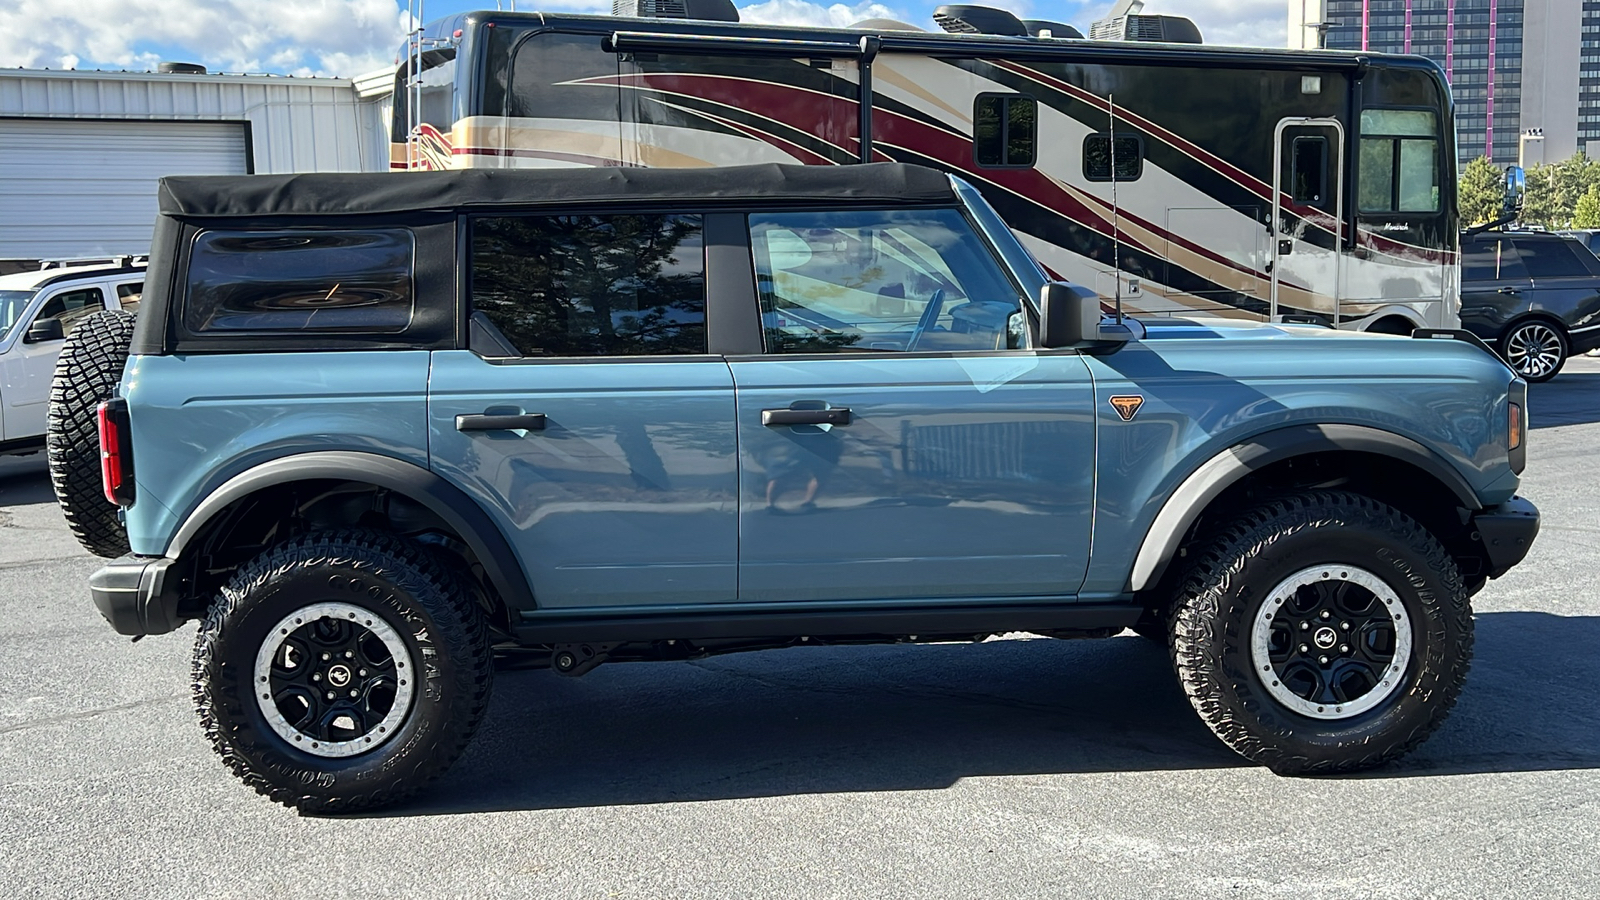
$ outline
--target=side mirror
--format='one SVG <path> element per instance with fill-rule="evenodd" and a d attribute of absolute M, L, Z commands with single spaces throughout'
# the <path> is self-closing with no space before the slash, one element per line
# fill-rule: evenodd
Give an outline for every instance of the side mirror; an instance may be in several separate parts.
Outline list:
<path fill-rule="evenodd" d="M 1099 296 L 1086 289 L 1066 282 L 1051 282 L 1042 286 L 1039 299 L 1040 319 L 1040 345 L 1045 348 L 1058 349 L 1115 345 L 1131 340 L 1132 331 L 1125 327 L 1103 323 Z"/>
<path fill-rule="evenodd" d="M 37 320 L 30 326 L 23 339 L 24 343 L 39 343 L 64 340 L 65 336 L 64 328 L 60 319 L 51 317 Z"/>
<path fill-rule="evenodd" d="M 1505 176 L 1505 188 L 1503 200 L 1503 217 L 1515 217 L 1522 211 L 1526 189 L 1526 178 L 1524 170 L 1519 166 L 1512 166 L 1507 168 Z"/>

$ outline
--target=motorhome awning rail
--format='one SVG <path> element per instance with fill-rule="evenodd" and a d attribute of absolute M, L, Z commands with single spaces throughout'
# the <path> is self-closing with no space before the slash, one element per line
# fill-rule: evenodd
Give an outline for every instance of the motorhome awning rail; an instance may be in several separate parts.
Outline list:
<path fill-rule="evenodd" d="M 720 54 L 776 54 L 823 58 L 859 58 L 869 52 L 863 42 L 848 42 L 754 38 L 707 35 L 617 31 L 608 39 L 605 49 L 617 53 L 640 52 L 658 52 L 681 53 L 711 51 Z"/>

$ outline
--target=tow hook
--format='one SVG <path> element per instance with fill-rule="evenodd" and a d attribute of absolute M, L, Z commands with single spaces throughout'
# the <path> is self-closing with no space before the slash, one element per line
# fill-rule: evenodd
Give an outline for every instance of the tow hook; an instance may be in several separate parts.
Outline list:
<path fill-rule="evenodd" d="M 607 660 L 610 651 L 617 647 L 618 643 L 565 643 L 555 645 L 551 657 L 551 667 L 556 673 L 571 677 L 578 677 L 590 671 Z"/>

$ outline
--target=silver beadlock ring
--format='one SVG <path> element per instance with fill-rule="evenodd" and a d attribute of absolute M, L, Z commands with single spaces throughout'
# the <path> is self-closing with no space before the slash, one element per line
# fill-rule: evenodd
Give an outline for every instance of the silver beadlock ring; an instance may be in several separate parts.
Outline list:
<path fill-rule="evenodd" d="M 253 674 L 252 688 L 258 707 L 272 730 L 297 750 L 316 756 L 331 758 L 345 758 L 373 750 L 392 738 L 409 713 L 415 690 L 416 672 L 413 659 L 400 635 L 381 617 L 367 609 L 341 602 L 325 602 L 306 606 L 289 614 L 276 624 L 258 649 Z M 331 741 L 299 729 L 283 715 L 274 696 L 274 662 L 279 653 L 296 633 L 322 619 L 335 619 L 365 631 L 382 643 L 393 665 L 393 701 L 381 720 L 348 740 Z M 335 675 L 350 679 L 351 672 L 341 671 Z M 308 666 L 318 661 L 307 659 Z"/>
<path fill-rule="evenodd" d="M 1324 564 L 1299 570 L 1280 581 L 1266 597 L 1257 611 L 1251 632 L 1251 660 L 1254 673 L 1271 698 L 1294 712 L 1311 718 L 1333 720 L 1350 718 L 1371 710 L 1392 696 L 1404 683 L 1413 645 L 1412 627 L 1403 603 L 1393 589 L 1377 575 L 1358 567 L 1340 564 Z M 1296 693 L 1283 684 L 1280 671 L 1271 658 L 1271 647 L 1274 625 L 1284 617 L 1284 605 L 1303 588 L 1333 581 L 1343 581 L 1368 591 L 1388 618 L 1394 633 L 1394 652 L 1390 661 L 1374 674 L 1375 684 L 1361 695 L 1347 700 L 1309 699 Z M 1316 630 L 1306 626 L 1308 647 L 1319 647 Z M 1328 617 L 1336 640 L 1349 641 L 1331 623 L 1338 617 Z M 1313 659 L 1318 659 L 1316 650 L 1310 650 Z M 1295 641 L 1301 640 L 1296 631 L 1292 636 Z"/>

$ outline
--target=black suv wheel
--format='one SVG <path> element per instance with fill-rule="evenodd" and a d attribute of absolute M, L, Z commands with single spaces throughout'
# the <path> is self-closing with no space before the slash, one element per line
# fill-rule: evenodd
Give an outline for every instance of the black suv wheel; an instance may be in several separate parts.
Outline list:
<path fill-rule="evenodd" d="M 1237 752 L 1282 774 L 1347 772 L 1383 764 L 1418 745 L 1444 720 L 1455 701 L 1469 665 L 1474 632 L 1469 604 L 1457 567 L 1437 540 L 1411 518 L 1369 498 L 1348 493 L 1314 492 L 1270 502 L 1234 521 L 1199 558 L 1184 580 L 1174 613 L 1172 650 L 1179 679 L 1197 711 L 1217 735 Z"/>
<path fill-rule="evenodd" d="M 393 803 L 419 789 L 447 769 L 469 741 L 487 702 L 493 672 L 482 620 L 469 592 L 425 551 L 386 534 L 354 530 L 310 535 L 273 548 L 238 571 L 199 629 L 194 665 L 195 695 L 201 721 L 216 750 L 237 776 L 268 798 L 308 812 L 346 811 Z"/>
<path fill-rule="evenodd" d="M 1565 335 L 1560 327 L 1540 319 L 1528 319 L 1517 324 L 1503 335 L 1500 348 L 1503 357 L 1519 375 L 1529 382 L 1545 382 L 1558 374 L 1568 356 L 1569 346 Z"/>

